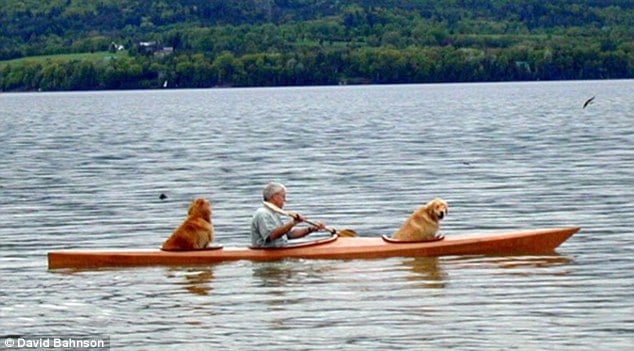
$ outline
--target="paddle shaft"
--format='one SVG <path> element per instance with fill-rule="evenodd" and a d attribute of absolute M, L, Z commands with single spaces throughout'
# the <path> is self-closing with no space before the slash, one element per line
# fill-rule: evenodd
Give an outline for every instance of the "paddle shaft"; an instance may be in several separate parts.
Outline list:
<path fill-rule="evenodd" d="M 269 202 L 265 201 L 262 203 L 268 208 L 274 211 L 275 212 L 289 217 L 295 219 L 298 214 L 294 214 L 290 212 L 284 210 Z M 325 226 L 324 229 L 334 235 L 337 233 L 336 229 L 329 227 Z M 304 222 L 317 227 L 317 223 L 314 222 L 304 218 Z"/>

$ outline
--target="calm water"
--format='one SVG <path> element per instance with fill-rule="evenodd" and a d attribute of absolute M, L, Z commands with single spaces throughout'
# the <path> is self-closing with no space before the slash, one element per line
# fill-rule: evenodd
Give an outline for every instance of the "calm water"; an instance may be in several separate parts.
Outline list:
<path fill-rule="evenodd" d="M 466 350 L 631 350 L 634 341 L 634 81 L 385 86 L 74 93 L 0 94 L 0 322 L 2 335 L 109 334 L 113 350 L 191 349 L 268 350 L 322 350 L 332 348 L 351 350 L 445 349 Z M 419 205 L 438 195 L 450 202 L 449 216 L 441 226 L 445 235 L 531 228 L 578 225 L 583 229 L 560 247 L 554 256 L 406 258 L 341 261 L 290 260 L 271 263 L 235 262 L 199 267 L 160 267 L 82 271 L 47 271 L 46 252 L 69 248 L 157 248 L 181 221 L 192 198 L 204 195 L 212 200 L 217 241 L 226 246 L 247 246 L 249 218 L 259 203 L 261 186 L 271 179 L 283 182 L 290 188 L 287 207 L 339 228 L 352 228 L 364 237 L 391 233 Z M 595 104 L 582 110 L 583 101 L 596 94 Z"/>

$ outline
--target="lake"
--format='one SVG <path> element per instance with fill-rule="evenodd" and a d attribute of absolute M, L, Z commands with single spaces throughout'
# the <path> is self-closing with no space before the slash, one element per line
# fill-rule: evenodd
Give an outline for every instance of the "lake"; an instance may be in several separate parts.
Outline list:
<path fill-rule="evenodd" d="M 600 81 L 183 90 L 0 94 L 0 256 L 2 336 L 107 336 L 113 350 L 217 349 L 242 350 L 322 350 L 332 348 L 347 350 L 631 350 L 634 341 L 634 81 Z M 248 246 L 250 217 L 260 203 L 262 186 L 272 179 L 288 186 L 288 208 L 337 228 L 351 228 L 364 237 L 392 233 L 416 207 L 439 195 L 450 204 L 449 216 L 440 225 L 445 235 L 581 225 L 582 230 L 562 245 L 553 256 L 468 256 L 366 260 L 289 260 L 265 263 L 240 261 L 204 266 L 48 271 L 46 252 L 63 249 L 157 248 L 181 222 L 192 199 L 201 195 L 212 200 L 216 242 L 225 246 Z M 594 95 L 594 103 L 583 109 L 583 103 Z"/>

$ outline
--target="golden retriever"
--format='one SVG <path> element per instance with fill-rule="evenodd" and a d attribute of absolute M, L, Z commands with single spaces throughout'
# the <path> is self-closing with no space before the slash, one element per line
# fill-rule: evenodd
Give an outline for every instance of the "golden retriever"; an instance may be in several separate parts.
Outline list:
<path fill-rule="evenodd" d="M 172 234 L 163 244 L 161 248 L 164 250 L 182 250 L 203 249 L 213 241 L 214 231 L 213 225 L 211 220 L 212 208 L 211 204 L 206 198 L 197 198 L 190 204 L 188 212 L 188 216 L 185 220 Z"/>
<path fill-rule="evenodd" d="M 445 217 L 448 213 L 448 205 L 442 198 L 434 198 L 434 199 L 417 209 L 392 236 L 393 239 L 405 241 L 422 241 L 435 239 L 439 229 L 439 221 Z"/>

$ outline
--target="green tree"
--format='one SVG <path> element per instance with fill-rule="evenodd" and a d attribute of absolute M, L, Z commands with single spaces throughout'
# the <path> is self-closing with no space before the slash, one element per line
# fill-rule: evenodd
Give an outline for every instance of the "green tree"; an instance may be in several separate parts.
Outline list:
<path fill-rule="evenodd" d="M 243 68 L 241 62 L 235 58 L 235 56 L 230 52 L 225 51 L 221 55 L 217 56 L 213 62 L 213 68 L 217 73 L 217 84 L 222 86 L 229 85 L 233 85 L 235 81 L 239 81 L 239 78 L 243 72 Z"/>

